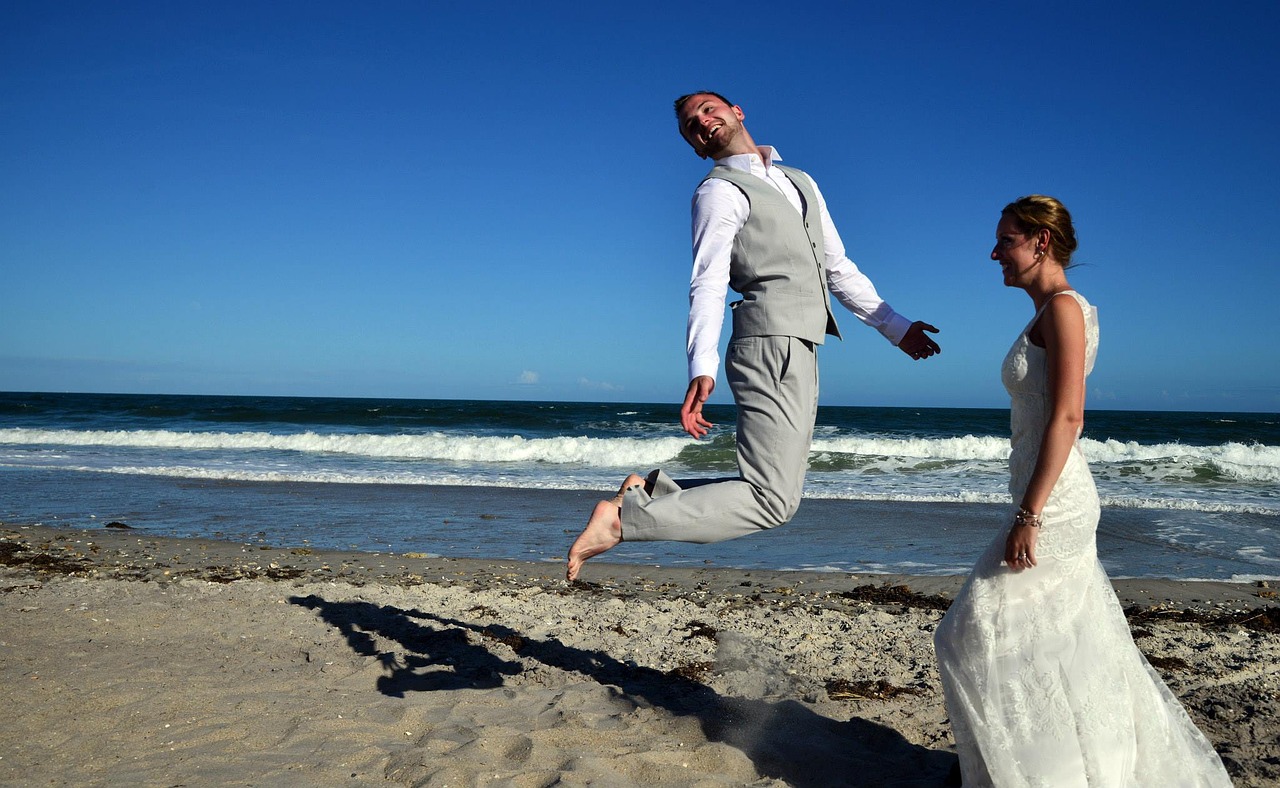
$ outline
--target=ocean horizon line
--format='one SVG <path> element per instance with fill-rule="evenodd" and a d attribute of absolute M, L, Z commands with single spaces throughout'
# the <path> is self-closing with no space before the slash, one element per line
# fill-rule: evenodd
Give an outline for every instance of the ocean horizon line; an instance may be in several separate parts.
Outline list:
<path fill-rule="evenodd" d="M 207 398 L 219 399 L 374 401 L 411 402 L 476 402 L 500 404 L 547 404 L 616 406 L 667 407 L 678 409 L 680 403 L 674 398 L 667 400 L 615 399 L 507 398 L 392 395 L 278 394 L 246 394 L 124 391 L 0 389 L 0 395 L 20 396 L 153 397 L 191 399 Z M 1230 409 L 1129 407 L 1101 407 L 1086 404 L 1086 412 L 1101 413 L 1126 413 L 1232 415 L 1266 416 L 1273 415 L 1280 419 L 1280 411 L 1243 409 Z M 912 410 L 962 411 L 1009 411 L 1008 405 L 923 405 L 906 403 L 888 404 L 854 404 L 820 403 L 818 408 Z M 736 406 L 731 402 L 709 402 L 706 407 L 733 410 Z"/>

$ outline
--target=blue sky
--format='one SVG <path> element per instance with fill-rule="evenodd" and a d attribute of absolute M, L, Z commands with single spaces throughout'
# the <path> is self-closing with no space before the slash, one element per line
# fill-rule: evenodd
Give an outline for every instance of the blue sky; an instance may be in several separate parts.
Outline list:
<path fill-rule="evenodd" d="M 817 178 L 851 255 L 898 311 L 941 327 L 942 356 L 916 364 L 841 311 L 845 339 L 822 350 L 822 402 L 835 405 L 1004 406 L 997 365 L 1032 311 L 1025 294 L 1004 288 L 989 252 L 1000 207 L 1024 193 L 1052 193 L 1073 211 L 1081 242 L 1072 283 L 1100 307 L 1103 343 L 1089 394 L 1090 408 L 1280 411 L 1277 250 L 1280 4 L 1269 2 L 1019 3 L 739 3 L 713 8 L 682 3 L 454 2 L 49 2 L 0 5 L 0 390 L 25 390 L 675 402 L 684 394 L 690 193 L 708 167 L 677 136 L 670 100 L 692 89 L 716 89 L 743 107 L 753 137 Z"/>

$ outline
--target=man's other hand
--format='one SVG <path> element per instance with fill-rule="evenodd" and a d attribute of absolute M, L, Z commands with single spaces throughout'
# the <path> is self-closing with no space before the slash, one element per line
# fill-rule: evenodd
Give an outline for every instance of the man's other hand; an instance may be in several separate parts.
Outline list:
<path fill-rule="evenodd" d="M 898 345 L 901 350 L 915 360 L 925 359 L 941 352 L 940 346 L 924 332 L 937 333 L 939 330 L 931 325 L 923 322 L 917 321 L 912 324 Z"/>
<path fill-rule="evenodd" d="M 699 376 L 691 380 L 681 408 L 681 423 L 685 431 L 696 439 L 700 439 L 706 435 L 713 424 L 706 420 L 702 413 L 703 405 L 713 391 L 715 386 L 714 378 L 707 376 Z"/>

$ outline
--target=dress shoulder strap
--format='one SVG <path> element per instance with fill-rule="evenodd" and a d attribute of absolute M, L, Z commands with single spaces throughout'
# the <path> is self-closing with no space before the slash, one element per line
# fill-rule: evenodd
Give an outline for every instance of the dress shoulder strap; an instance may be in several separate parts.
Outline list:
<path fill-rule="evenodd" d="M 1066 290 L 1053 294 L 1050 300 L 1060 295 L 1070 295 L 1081 308 L 1085 323 L 1086 355 L 1086 376 L 1092 371 L 1095 362 L 1099 338 L 1098 316 L 1097 308 L 1090 303 L 1085 297 L 1075 290 Z M 1046 301 L 1046 307 L 1050 302 Z"/>
<path fill-rule="evenodd" d="M 1066 295 L 1071 297 L 1075 300 L 1087 317 L 1094 308 L 1085 297 L 1075 290 L 1064 290 L 1055 293 L 1046 300 L 1044 304 L 1037 312 L 1037 317 L 1044 311 L 1053 300 L 1059 296 Z"/>

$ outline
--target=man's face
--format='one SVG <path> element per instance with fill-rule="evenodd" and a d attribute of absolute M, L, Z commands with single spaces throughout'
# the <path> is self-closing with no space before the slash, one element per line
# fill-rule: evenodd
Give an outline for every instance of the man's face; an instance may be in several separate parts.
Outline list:
<path fill-rule="evenodd" d="M 743 129 L 742 122 L 745 116 L 739 107 L 729 105 L 715 96 L 707 94 L 698 94 L 687 100 L 681 108 L 678 118 L 681 135 L 701 158 L 717 158 Z"/>

